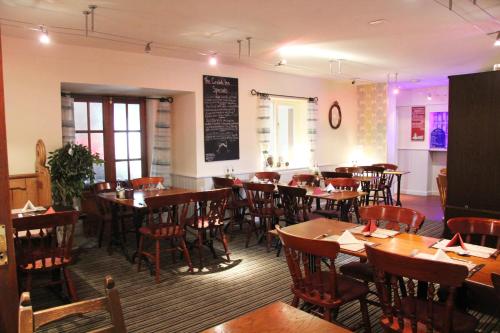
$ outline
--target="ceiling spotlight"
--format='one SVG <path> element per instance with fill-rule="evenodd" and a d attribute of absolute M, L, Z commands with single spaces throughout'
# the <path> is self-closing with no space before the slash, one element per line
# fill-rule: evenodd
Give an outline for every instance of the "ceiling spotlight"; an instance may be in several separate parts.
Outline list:
<path fill-rule="evenodd" d="M 430 101 L 432 100 L 432 96 L 431 93 L 428 93 L 427 96 L 427 100 Z"/>
<path fill-rule="evenodd" d="M 215 55 L 211 55 L 213 56 L 210 56 L 209 60 L 209 64 L 212 66 L 216 66 L 217 64 L 217 57 Z"/>
<path fill-rule="evenodd" d="M 45 44 L 49 44 L 50 42 L 50 38 L 47 31 L 46 27 L 42 26 L 39 27 L 40 34 L 39 39 L 40 43 Z"/>
<path fill-rule="evenodd" d="M 149 54 L 149 52 L 150 54 L 152 50 L 151 46 L 152 42 L 148 42 L 145 46 L 144 52 Z"/>
<path fill-rule="evenodd" d="M 496 42 L 495 40 L 494 46 L 500 46 L 500 30 L 497 34 L 497 35 Z"/>
<path fill-rule="evenodd" d="M 280 59 L 280 61 L 275 65 L 278 66 L 282 66 L 287 65 L 287 60 L 285 59 Z"/>

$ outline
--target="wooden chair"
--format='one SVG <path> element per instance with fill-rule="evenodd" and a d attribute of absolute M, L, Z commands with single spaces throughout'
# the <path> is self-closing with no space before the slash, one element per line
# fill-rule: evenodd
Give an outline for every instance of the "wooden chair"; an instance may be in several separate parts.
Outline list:
<path fill-rule="evenodd" d="M 278 190 L 281 200 L 283 207 L 285 220 L 288 226 L 290 225 L 302 222 L 308 221 L 312 219 L 321 217 L 311 212 L 312 198 L 307 195 L 307 191 L 305 188 L 301 188 L 295 187 L 278 185 Z"/>
<path fill-rule="evenodd" d="M 384 179 L 385 177 L 384 186 L 385 192 L 386 204 L 393 205 L 394 203 L 392 195 L 392 186 L 394 179 L 395 174 L 383 174 Z M 394 171 L 398 169 L 398 166 L 394 164 L 384 163 L 379 163 L 377 164 L 373 164 L 372 166 L 378 167 L 382 167 L 386 170 Z"/>
<path fill-rule="evenodd" d="M 350 191 L 357 191 L 359 187 L 360 183 L 358 180 L 350 178 L 325 178 L 324 182 L 327 187 L 330 183 L 335 189 Z M 344 202 L 336 202 L 332 200 L 326 200 L 324 208 L 315 210 L 314 213 L 319 214 L 328 218 L 335 218 L 340 219 L 341 214 L 340 209 L 342 206 L 348 204 Z M 357 199 L 353 201 L 353 208 L 357 210 Z M 351 207 L 347 207 L 343 206 L 347 209 Z"/>
<path fill-rule="evenodd" d="M 279 173 L 277 172 L 256 172 L 255 175 L 258 179 L 264 181 L 279 182 L 279 181 L 281 177 Z"/>
<path fill-rule="evenodd" d="M 367 177 L 373 177 L 372 181 L 363 188 L 363 191 L 368 192 L 368 194 L 366 197 L 366 204 L 368 205 L 370 201 L 371 197 L 374 204 L 378 205 L 381 197 L 383 200 L 384 204 L 388 204 L 388 202 L 385 189 L 386 189 L 385 184 L 386 179 L 383 173 L 385 169 L 383 167 L 375 166 L 362 166 L 361 168 L 363 169 L 362 176 Z"/>
<path fill-rule="evenodd" d="M 379 206 L 363 207 L 359 209 L 361 221 L 367 223 L 370 221 L 374 221 L 381 227 L 402 232 L 416 234 L 421 227 L 425 219 L 424 215 L 412 209 L 395 206 L 384 206 Z M 373 282 L 373 266 L 368 262 L 351 262 L 340 267 L 342 273 L 367 282 Z"/>
<path fill-rule="evenodd" d="M 47 283 L 36 286 L 59 285 L 65 284 L 70 300 L 73 302 L 77 301 L 77 293 L 67 267 L 72 264 L 72 249 L 75 226 L 79 213 L 76 211 L 66 211 L 49 214 L 44 214 L 25 217 L 21 219 L 17 219 L 14 224 L 15 232 L 15 238 L 16 260 L 19 271 L 26 276 L 25 282 L 23 290 L 30 292 L 33 288 L 32 281 L 32 274 L 40 272 L 52 271 L 60 274 L 61 270 L 64 278 L 54 279 L 57 276 L 53 274 L 53 280 Z"/>
<path fill-rule="evenodd" d="M 239 193 L 240 188 L 234 188 L 234 180 L 232 179 L 220 177 L 212 177 L 213 183 L 215 189 L 229 188 L 232 190 L 227 205 L 227 209 L 230 213 L 229 222 L 225 228 L 226 232 L 236 221 L 236 217 L 240 217 L 240 229 L 242 229 L 243 224 L 244 220 L 244 216 L 249 204 L 247 199 L 240 198 Z"/>
<path fill-rule="evenodd" d="M 255 233 L 258 239 L 262 239 L 265 234 L 267 241 L 267 250 L 269 253 L 273 236 L 268 231 L 273 230 L 279 219 L 279 217 L 283 215 L 283 210 L 276 206 L 275 193 L 275 188 L 273 184 L 244 183 L 243 185 L 249 205 L 249 210 L 251 218 L 248 222 L 249 226 L 246 239 L 246 247 L 248 247 L 252 234 Z M 259 228 L 257 226 L 256 222 L 257 218 L 259 221 Z M 259 229 L 261 229 L 261 235 L 259 235 Z"/>
<path fill-rule="evenodd" d="M 74 315 L 80 315 L 98 311 L 105 311 L 109 312 L 111 320 L 111 325 L 91 331 L 94 333 L 103 333 L 108 332 L 123 333 L 127 332 L 124 320 L 122 309 L 118 292 L 115 288 L 114 280 L 109 275 L 104 280 L 105 286 L 105 296 L 61 306 L 33 312 L 29 293 L 25 292 L 20 296 L 18 333 L 32 333 L 43 326 L 48 324 L 65 318 Z"/>
<path fill-rule="evenodd" d="M 380 323 L 386 332 L 430 332 L 434 331 L 443 333 L 458 332 L 474 332 L 478 322 L 473 316 L 454 308 L 453 299 L 456 289 L 461 286 L 468 274 L 466 266 L 416 258 L 387 252 L 370 246 L 365 246 L 368 259 L 374 267 L 376 285 L 383 313 Z M 436 293 L 438 289 L 437 285 L 446 286 L 450 295 L 449 299 L 443 304 L 435 301 Z M 427 287 L 426 296 L 417 295 L 417 285 L 423 285 Z M 402 285 L 405 281 L 406 286 Z"/>
<path fill-rule="evenodd" d="M 214 240 L 218 240 L 222 243 L 228 262 L 230 259 L 230 254 L 226 237 L 224 230 L 224 216 L 228 199 L 231 194 L 231 189 L 219 189 L 200 192 L 195 192 L 190 194 L 191 199 L 196 205 L 193 215 L 189 218 L 186 224 L 188 230 L 194 230 L 196 240 L 191 244 L 198 248 L 200 264 L 200 270 L 203 266 L 203 245 L 207 245 L 216 259 L 216 254 L 213 245 Z"/>
<path fill-rule="evenodd" d="M 360 307 L 366 332 L 370 332 L 370 321 L 365 298 L 368 292 L 368 287 L 362 283 L 346 276 L 337 274 L 335 267 L 335 261 L 340 249 L 338 242 L 332 242 L 300 238 L 287 233 L 278 226 L 277 231 L 283 246 L 292 280 L 291 290 L 294 296 L 291 305 L 298 308 L 300 300 L 322 308 L 323 318 L 330 322 L 332 318 L 332 309 L 336 313 L 339 307 L 356 300 L 360 301 Z M 322 260 L 328 261 L 329 267 L 323 264 Z"/>
<path fill-rule="evenodd" d="M 442 174 L 440 173 L 436 178 L 438 190 L 439 191 L 441 207 L 444 215 L 446 207 L 447 191 L 447 176 L 446 174 Z"/>
<path fill-rule="evenodd" d="M 296 181 L 300 186 L 313 186 L 316 184 L 317 180 L 317 176 L 309 174 L 296 174 L 298 175 L 293 175 L 292 179 Z"/>
<path fill-rule="evenodd" d="M 130 180 L 131 184 L 134 189 L 147 189 L 153 187 L 155 189 L 159 182 L 163 184 L 164 180 L 164 177 L 141 177 L 143 178 L 138 178 Z"/>
<path fill-rule="evenodd" d="M 336 169 L 335 167 L 335 172 L 349 173 L 353 175 L 354 176 L 362 176 L 363 172 L 363 168 L 357 167 L 337 167 Z"/>
<path fill-rule="evenodd" d="M 344 172 L 326 171 L 322 171 L 321 173 L 323 178 L 325 179 L 332 178 L 352 178 L 352 173 Z"/>
<path fill-rule="evenodd" d="M 185 241 L 185 226 L 187 215 L 191 200 L 191 193 L 180 194 L 167 196 L 162 196 L 145 198 L 145 202 L 148 209 L 147 224 L 139 229 L 140 237 L 138 252 L 138 261 L 137 272 L 141 270 L 142 258 L 150 258 L 155 264 L 155 281 L 159 284 L 160 272 L 160 257 L 161 252 L 171 252 L 173 263 L 176 259 L 176 254 L 179 250 L 183 255 L 189 267 L 189 271 L 193 273 L 193 269 L 190 257 Z M 153 241 L 155 245 L 155 252 L 150 252 L 144 250 L 144 239 L 149 239 Z M 170 242 L 170 247 L 162 250 L 161 245 L 162 240 Z"/>

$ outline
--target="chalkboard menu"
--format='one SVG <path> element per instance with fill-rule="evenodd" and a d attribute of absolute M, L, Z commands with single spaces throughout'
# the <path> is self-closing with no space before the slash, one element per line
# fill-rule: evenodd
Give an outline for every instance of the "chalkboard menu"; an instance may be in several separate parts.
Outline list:
<path fill-rule="evenodd" d="M 239 117 L 238 94 L 238 78 L 232 78 L 203 75 L 203 82 L 204 114 L 204 135 L 205 157 L 205 162 L 239 159 Z"/>

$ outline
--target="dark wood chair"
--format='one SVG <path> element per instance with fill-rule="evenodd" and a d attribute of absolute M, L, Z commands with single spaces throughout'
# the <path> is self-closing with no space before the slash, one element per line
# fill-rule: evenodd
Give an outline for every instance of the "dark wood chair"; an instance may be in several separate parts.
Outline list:
<path fill-rule="evenodd" d="M 316 184 L 317 182 L 317 176 L 310 174 L 295 174 L 297 175 L 293 175 L 292 179 L 297 182 L 300 186 L 312 186 Z"/>
<path fill-rule="evenodd" d="M 368 287 L 362 283 L 346 276 L 337 274 L 335 267 L 335 261 L 340 249 L 339 243 L 317 240 L 305 239 L 291 235 L 277 227 L 277 231 L 281 240 L 292 279 L 291 289 L 294 296 L 291 305 L 297 308 L 301 300 L 321 308 L 323 317 L 327 322 L 332 320 L 332 312 L 337 313 L 339 306 L 358 300 L 363 318 L 365 331 L 370 333 L 370 321 L 365 298 L 368 292 Z M 322 260 L 327 261 L 329 266 L 323 264 Z"/>
<path fill-rule="evenodd" d="M 162 185 L 164 181 L 164 177 L 141 177 L 143 178 L 138 178 L 130 180 L 131 186 L 135 189 L 147 189 L 152 187 L 154 188 L 159 184 L 157 183 L 162 183 Z"/>
<path fill-rule="evenodd" d="M 196 204 L 192 217 L 188 218 L 186 225 L 188 231 L 193 231 L 197 239 L 191 244 L 198 248 L 200 264 L 200 270 L 203 266 L 203 245 L 208 246 L 215 258 L 217 257 L 213 245 L 215 240 L 220 241 L 224 247 L 224 251 L 228 261 L 230 260 L 230 254 L 227 239 L 224 230 L 224 218 L 227 202 L 231 194 L 231 189 L 220 189 L 198 192 L 190 193 L 191 200 Z"/>
<path fill-rule="evenodd" d="M 322 171 L 321 173 L 323 178 L 325 179 L 332 178 L 352 178 L 352 173 L 345 172 L 327 171 Z"/>
<path fill-rule="evenodd" d="M 248 222 L 249 226 L 246 239 L 246 247 L 248 247 L 252 234 L 255 233 L 258 240 L 262 239 L 265 235 L 267 242 L 267 250 L 269 253 L 271 247 L 272 237 L 269 231 L 273 230 L 279 219 L 283 214 L 283 210 L 276 206 L 275 193 L 275 188 L 274 184 L 269 184 L 247 183 L 249 182 L 243 184 L 244 189 L 249 203 L 249 210 L 251 218 Z M 259 219 L 259 228 L 257 226 L 256 220 Z M 261 232 L 259 236 L 259 229 Z"/>
<path fill-rule="evenodd" d="M 212 177 L 214 188 L 217 189 L 229 188 L 232 190 L 227 205 L 226 209 L 230 212 L 229 221 L 228 225 L 225 228 L 226 231 L 230 229 L 232 225 L 236 224 L 236 219 L 239 218 L 240 224 L 240 229 L 242 229 L 245 213 L 249 205 L 248 200 L 239 196 L 240 187 L 235 187 L 234 180 L 229 178 L 217 177 Z"/>
<path fill-rule="evenodd" d="M 384 179 L 385 178 L 384 182 L 385 196 L 386 200 L 385 204 L 393 205 L 394 203 L 392 195 L 392 187 L 394 179 L 395 174 L 383 174 Z M 372 166 L 378 167 L 382 167 L 386 170 L 394 171 L 397 170 L 398 166 L 394 164 L 384 163 L 379 163 L 377 164 L 373 164 Z"/>
<path fill-rule="evenodd" d="M 307 190 L 304 188 L 295 187 L 278 185 L 278 190 L 283 208 L 285 220 L 287 225 L 290 225 L 311 220 L 312 219 L 321 217 L 311 212 L 311 208 L 313 199 L 312 197 L 307 196 Z"/>
<path fill-rule="evenodd" d="M 334 218 L 340 219 L 341 215 L 340 209 L 343 207 L 345 209 L 351 209 L 351 204 L 344 202 L 338 202 L 331 200 L 326 200 L 325 206 L 323 208 L 315 210 L 314 213 L 333 219 Z M 344 190 L 349 191 L 357 191 L 359 187 L 360 183 L 358 180 L 350 178 L 324 178 L 325 186 L 327 186 L 330 184 L 336 189 Z M 352 208 L 357 211 L 357 199 L 354 199 L 352 203 Z"/>
<path fill-rule="evenodd" d="M 368 259 L 374 267 L 376 285 L 383 313 L 380 323 L 386 332 L 430 332 L 434 331 L 443 333 L 458 332 L 474 332 L 478 322 L 476 318 L 455 308 L 452 300 L 455 295 L 457 288 L 461 286 L 468 274 L 467 266 L 405 256 L 388 252 L 369 246 L 365 246 Z M 447 302 L 443 304 L 435 301 L 438 286 L 446 286 L 450 296 Z M 427 293 L 422 297 L 417 291 L 417 285 L 426 287 Z"/>
<path fill-rule="evenodd" d="M 363 168 L 357 167 L 337 167 L 336 169 L 335 167 L 335 172 L 349 173 L 353 175 L 354 176 L 362 176 L 363 172 Z"/>
<path fill-rule="evenodd" d="M 386 190 L 385 183 L 386 179 L 383 173 L 385 169 L 383 167 L 375 166 L 362 166 L 361 168 L 363 169 L 362 176 L 367 177 L 372 177 L 372 180 L 364 186 L 363 191 L 368 192 L 368 194 L 366 197 L 366 204 L 368 205 L 371 197 L 373 204 L 379 205 L 381 197 L 384 203 L 384 204 L 388 204 L 388 200 L 386 196 Z"/>
<path fill-rule="evenodd" d="M 32 333 L 36 331 L 40 328 L 50 323 L 75 315 L 81 315 L 98 311 L 107 311 L 111 319 L 111 325 L 91 331 L 94 333 L 103 333 L 108 332 L 123 333 L 127 332 L 122 310 L 120 299 L 113 280 L 109 275 L 104 280 L 105 286 L 105 296 L 97 298 L 51 308 L 33 312 L 30 296 L 29 292 L 24 292 L 20 298 L 18 324 L 18 333 Z"/>
<path fill-rule="evenodd" d="M 281 178 L 280 174 L 277 172 L 256 172 L 255 175 L 255 177 L 262 181 L 264 181 L 279 182 L 280 178 Z"/>
<path fill-rule="evenodd" d="M 144 198 L 148 209 L 147 224 L 139 229 L 140 238 L 137 256 L 139 257 L 137 271 L 141 270 L 142 258 L 150 259 L 154 262 L 155 268 L 155 281 L 159 284 L 160 278 L 160 258 L 161 252 L 171 252 L 173 262 L 175 262 L 177 252 L 182 253 L 189 267 L 189 271 L 193 273 L 193 268 L 185 240 L 185 227 L 188 210 L 191 202 L 191 193 Z M 144 243 L 146 239 L 150 240 L 154 242 L 154 252 L 150 252 L 145 249 Z M 161 249 L 161 241 L 169 242 L 171 246 L 165 249 Z"/>
<path fill-rule="evenodd" d="M 425 219 L 424 215 L 412 209 L 393 206 L 385 206 L 381 205 L 377 206 L 363 207 L 359 209 L 361 219 L 362 223 L 367 223 L 370 221 L 374 221 L 381 227 L 402 232 L 416 234 L 421 227 Z M 340 267 L 342 273 L 367 282 L 373 282 L 373 266 L 368 262 L 351 262 Z"/>
<path fill-rule="evenodd" d="M 23 290 L 30 292 L 34 286 L 32 283 L 32 275 L 36 273 L 43 272 L 52 271 L 53 279 L 48 283 L 37 285 L 37 287 L 52 285 L 65 285 L 70 299 L 73 303 L 78 300 L 76 291 L 68 268 L 73 262 L 72 249 L 75 226 L 79 213 L 76 211 L 66 211 L 49 214 L 44 214 L 25 217 L 21 219 L 17 219 L 14 224 L 15 232 L 16 263 L 21 274 L 26 276 Z M 63 277 L 59 277 L 62 270 Z"/>

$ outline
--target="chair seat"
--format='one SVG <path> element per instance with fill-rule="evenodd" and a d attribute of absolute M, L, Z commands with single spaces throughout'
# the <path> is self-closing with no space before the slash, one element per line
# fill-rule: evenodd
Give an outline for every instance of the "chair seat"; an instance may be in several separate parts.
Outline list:
<path fill-rule="evenodd" d="M 373 282 L 374 280 L 373 276 L 374 272 L 373 267 L 371 264 L 364 262 L 350 262 L 350 263 L 340 266 L 339 270 L 344 274 L 351 277 L 364 281 Z"/>
<path fill-rule="evenodd" d="M 73 261 L 69 258 L 62 258 L 58 257 L 54 258 L 54 262 L 52 262 L 52 258 L 50 257 L 46 257 L 48 258 L 42 258 L 35 261 L 34 266 L 33 263 L 21 264 L 19 265 L 19 269 L 28 271 L 31 270 L 37 270 L 52 269 L 58 267 L 64 266 L 69 264 Z M 43 265 L 45 262 L 45 266 Z"/>
<path fill-rule="evenodd" d="M 463 333 L 474 332 L 478 324 L 478 320 L 473 316 L 461 311 L 455 310 L 454 309 L 451 321 L 453 325 L 452 330 L 455 333 Z M 404 297 L 401 302 L 401 307 L 405 316 L 415 312 L 413 310 L 416 305 L 416 310 L 417 320 L 424 323 L 428 316 L 427 309 L 428 301 L 426 300 Z M 443 319 L 445 311 L 445 306 L 439 303 L 434 302 L 432 309 L 433 326 L 436 331 L 441 331 Z"/>
<path fill-rule="evenodd" d="M 155 227 L 144 226 L 139 228 L 139 233 L 145 236 L 155 238 L 161 238 L 177 236 L 181 236 L 184 234 L 184 230 L 177 231 L 177 232 L 178 233 L 174 234 L 176 230 L 173 226 Z"/>

